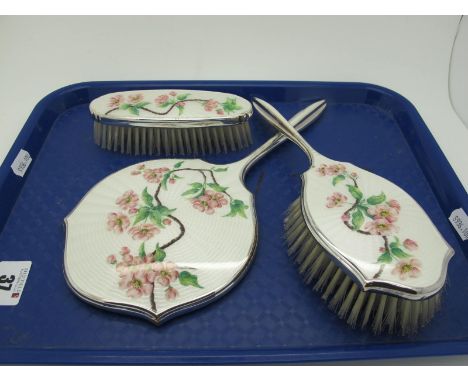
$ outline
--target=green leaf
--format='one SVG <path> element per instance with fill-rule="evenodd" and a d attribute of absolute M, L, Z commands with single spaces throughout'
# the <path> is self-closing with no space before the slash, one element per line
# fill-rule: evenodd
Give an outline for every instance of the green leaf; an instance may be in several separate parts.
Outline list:
<path fill-rule="evenodd" d="M 128 109 L 130 113 L 135 115 L 139 115 L 139 111 L 138 108 L 137 108 L 134 106 L 130 106 Z"/>
<path fill-rule="evenodd" d="M 183 115 L 182 114 L 184 110 L 184 106 L 178 105 L 177 104 L 177 108 L 179 112 L 179 115 Z"/>
<path fill-rule="evenodd" d="M 229 188 L 227 187 L 223 187 L 216 183 L 208 183 L 207 185 L 214 190 L 218 192 L 224 192 Z"/>
<path fill-rule="evenodd" d="M 150 104 L 150 102 L 149 102 L 144 101 L 140 102 L 134 105 L 134 107 L 138 108 L 142 108 Z"/>
<path fill-rule="evenodd" d="M 186 286 L 191 286 L 199 288 L 203 288 L 198 282 L 198 276 L 194 275 L 187 271 L 181 271 L 179 275 L 179 281 L 181 285 Z"/>
<path fill-rule="evenodd" d="M 222 168 L 212 168 L 212 171 L 217 172 L 224 172 L 228 170 L 228 168 L 226 167 Z"/>
<path fill-rule="evenodd" d="M 145 188 L 142 192 L 142 198 L 144 202 L 147 206 L 152 207 L 153 205 L 153 197 L 148 193 L 147 188 L 146 186 Z"/>
<path fill-rule="evenodd" d="M 183 193 L 182 192 L 182 196 L 191 195 L 191 194 L 195 194 L 201 191 L 203 192 L 204 190 L 204 185 L 201 183 L 195 182 L 197 183 L 191 183 L 191 189 L 188 190 Z"/>
<path fill-rule="evenodd" d="M 139 209 L 135 217 L 135 219 L 133 225 L 135 225 L 141 221 L 146 220 L 150 214 L 151 209 L 149 208 L 151 207 L 144 206 Z"/>
<path fill-rule="evenodd" d="M 196 188 L 201 189 L 203 186 L 203 184 L 199 182 L 196 182 L 188 184 L 194 188 Z"/>
<path fill-rule="evenodd" d="M 229 113 L 238 110 L 242 109 L 241 108 L 238 104 L 237 106 L 237 100 L 234 98 L 227 98 L 226 101 L 221 104 L 225 112 Z"/>
<path fill-rule="evenodd" d="M 184 162 L 185 161 L 180 161 L 178 162 L 172 167 L 176 168 L 176 169 L 181 167 L 181 166 Z"/>
<path fill-rule="evenodd" d="M 174 179 L 182 179 L 184 178 L 175 174 L 173 176 Z"/>
<path fill-rule="evenodd" d="M 162 222 L 162 218 L 160 214 L 156 211 L 152 209 L 149 215 L 150 220 L 157 226 L 161 228 L 165 228 L 163 223 Z"/>
<path fill-rule="evenodd" d="M 144 246 L 144 242 L 142 242 L 139 248 L 139 257 L 144 258 L 146 255 Z"/>
<path fill-rule="evenodd" d="M 379 195 L 376 195 L 372 196 L 367 199 L 367 203 L 368 203 L 371 205 L 376 205 L 381 203 L 385 201 L 386 197 L 384 193 L 383 192 Z"/>
<path fill-rule="evenodd" d="M 124 103 L 120 105 L 119 108 L 119 109 L 123 110 L 127 110 L 131 105 L 127 103 Z"/>
<path fill-rule="evenodd" d="M 169 172 L 165 173 L 161 181 L 162 188 L 165 190 L 167 190 L 167 182 L 172 173 L 170 170 Z"/>
<path fill-rule="evenodd" d="M 172 103 L 168 101 L 165 102 L 159 105 L 159 107 L 164 108 L 174 103 L 172 101 Z"/>
<path fill-rule="evenodd" d="M 347 185 L 349 191 L 352 196 L 357 200 L 361 200 L 363 195 L 359 188 L 355 186 L 349 185 Z"/>
<path fill-rule="evenodd" d="M 390 242 L 389 246 L 391 249 L 396 248 L 400 247 L 399 246 L 399 243 L 396 241 L 391 243 Z"/>
<path fill-rule="evenodd" d="M 183 196 L 185 196 L 198 193 L 199 191 L 199 189 L 192 188 L 186 191 L 181 194 Z"/>
<path fill-rule="evenodd" d="M 245 205 L 243 201 L 239 200 L 232 200 L 230 204 L 230 212 L 227 214 L 223 216 L 228 217 L 234 217 L 238 215 L 244 218 L 248 218 L 247 217 L 245 213 L 245 210 L 249 207 Z"/>
<path fill-rule="evenodd" d="M 156 246 L 154 253 L 154 255 L 155 261 L 160 262 L 162 262 L 165 258 L 166 256 L 166 252 L 159 247 L 159 242 Z"/>
<path fill-rule="evenodd" d="M 399 248 L 398 247 L 395 247 L 391 248 L 391 250 L 392 255 L 393 255 L 399 259 L 401 259 L 411 257 L 411 255 L 405 252 Z"/>
<path fill-rule="evenodd" d="M 360 209 L 357 209 L 352 215 L 352 224 L 355 230 L 357 230 L 361 227 L 363 223 L 365 218 Z"/>
<path fill-rule="evenodd" d="M 377 262 L 382 263 L 390 264 L 393 260 L 391 256 L 388 252 L 385 252 L 381 254 L 378 259 Z"/>
<path fill-rule="evenodd" d="M 345 180 L 345 176 L 343 175 L 338 175 L 334 177 L 332 181 L 333 186 L 334 186 L 340 182 L 344 180 Z"/>
<path fill-rule="evenodd" d="M 181 94 L 177 95 L 177 100 L 182 101 L 183 101 L 188 98 L 189 94 L 190 95 L 189 93 L 184 93 L 186 94 Z"/>
<path fill-rule="evenodd" d="M 149 214 L 150 220 L 156 225 L 161 228 L 165 228 L 165 226 L 162 222 L 164 218 L 165 218 L 174 212 L 177 209 L 169 209 L 168 207 L 161 205 L 153 207 L 152 207 Z"/>
<path fill-rule="evenodd" d="M 373 216 L 368 213 L 368 207 L 358 204 L 357 206 L 364 214 L 365 215 L 370 218 L 373 218 Z"/>

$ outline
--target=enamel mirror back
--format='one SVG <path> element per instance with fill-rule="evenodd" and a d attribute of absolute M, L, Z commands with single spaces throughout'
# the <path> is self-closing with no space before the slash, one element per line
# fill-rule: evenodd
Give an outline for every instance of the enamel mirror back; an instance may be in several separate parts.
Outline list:
<path fill-rule="evenodd" d="M 105 308 L 128 312 L 143 316 L 158 324 L 180 313 L 205 304 L 230 289 L 247 269 L 256 247 L 256 226 L 252 195 L 244 186 L 240 177 L 241 167 L 237 164 L 215 165 L 199 160 L 152 160 L 128 167 L 107 177 L 90 190 L 66 219 L 65 273 L 69 285 L 78 296 L 91 303 Z"/>

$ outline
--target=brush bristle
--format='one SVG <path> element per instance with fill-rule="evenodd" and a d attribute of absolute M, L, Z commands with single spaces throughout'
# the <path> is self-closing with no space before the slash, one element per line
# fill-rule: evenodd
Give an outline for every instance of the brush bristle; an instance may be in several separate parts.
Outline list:
<path fill-rule="evenodd" d="M 108 125 L 94 120 L 94 139 L 96 144 L 105 149 L 128 154 L 141 155 L 155 155 L 175 156 L 173 155 L 192 156 L 240 150 L 252 144 L 252 138 L 248 121 L 235 125 L 211 127 L 213 126 L 185 128 L 181 127 L 171 128 L 129 126 Z"/>
<path fill-rule="evenodd" d="M 369 328 L 376 334 L 384 333 L 406 335 L 414 335 L 418 330 L 430 321 L 440 306 L 440 292 L 424 300 L 416 301 L 374 292 L 365 292 L 347 275 L 334 262 L 331 255 L 323 249 L 310 232 L 303 217 L 300 201 L 298 198 L 290 207 L 285 222 L 286 237 L 288 244 L 288 252 L 297 264 L 305 282 L 313 285 L 313 289 L 321 293 L 322 299 L 328 302 L 328 306 L 334 311 L 352 327 Z"/>

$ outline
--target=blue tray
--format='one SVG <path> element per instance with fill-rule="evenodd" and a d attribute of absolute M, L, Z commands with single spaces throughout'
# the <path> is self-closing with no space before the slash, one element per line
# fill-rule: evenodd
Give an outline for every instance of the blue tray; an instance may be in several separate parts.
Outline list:
<path fill-rule="evenodd" d="M 465 191 L 414 107 L 401 96 L 387 89 L 367 84 L 298 82 L 95 82 L 72 85 L 51 93 L 36 106 L 0 169 L 0 260 L 32 260 L 32 269 L 20 304 L 15 307 L 0 307 L 0 363 L 138 363 L 151 364 L 204 363 L 266 363 L 381 358 L 468 353 L 467 246 L 460 241 L 447 219 L 453 209 L 462 207 L 468 212 L 468 200 Z M 127 156 L 99 149 L 93 142 L 91 118 L 88 111 L 89 101 L 108 92 L 155 87 L 188 88 L 229 92 L 248 98 L 258 96 L 272 102 L 287 117 L 319 98 L 327 99 L 328 108 L 320 120 L 303 134 L 323 154 L 338 160 L 350 161 L 390 179 L 403 187 L 419 201 L 457 253 L 449 265 L 449 279 L 442 311 L 414 338 L 376 337 L 366 332 L 351 329 L 324 305 L 317 294 L 303 284 L 292 261 L 287 257 L 282 228 L 283 213 L 300 192 L 300 173 L 308 167 L 306 157 L 293 145 L 288 142 L 253 167 L 246 180 L 247 185 L 256 195 L 260 239 L 255 260 L 245 278 L 227 295 L 213 304 L 157 327 L 141 319 L 100 310 L 80 301 L 67 286 L 63 274 L 64 218 L 90 187 L 112 172 L 147 158 Z M 29 152 L 34 160 L 23 179 L 14 175 L 9 166 L 21 148 Z M 274 131 L 253 117 L 252 126 L 255 147 L 264 142 Z M 220 157 L 206 156 L 207 161 L 217 163 L 231 162 L 246 155 L 250 149 Z"/>

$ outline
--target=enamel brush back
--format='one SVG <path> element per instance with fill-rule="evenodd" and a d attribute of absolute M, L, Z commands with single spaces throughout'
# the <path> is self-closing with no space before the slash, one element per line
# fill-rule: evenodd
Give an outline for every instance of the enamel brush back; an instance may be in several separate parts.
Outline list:
<path fill-rule="evenodd" d="M 343 269 L 367 291 L 383 292 L 413 300 L 419 300 L 432 296 L 441 289 L 445 281 L 448 262 L 454 252 L 444 239 L 420 205 L 406 192 L 388 180 L 348 163 L 335 162 L 317 153 L 314 155 L 315 163 L 303 176 L 302 208 L 308 227 L 323 247 L 337 260 L 343 265 Z"/>

